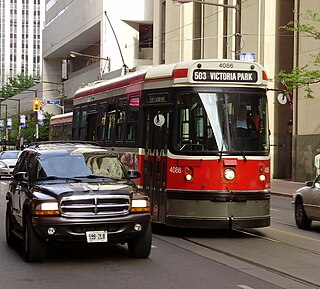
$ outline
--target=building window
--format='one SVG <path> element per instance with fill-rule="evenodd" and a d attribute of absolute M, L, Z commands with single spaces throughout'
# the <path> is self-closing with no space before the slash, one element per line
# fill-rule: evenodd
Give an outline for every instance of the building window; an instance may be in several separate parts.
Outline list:
<path fill-rule="evenodd" d="M 153 46 L 153 25 L 149 24 L 143 24 L 139 26 L 139 48 L 152 48 Z"/>

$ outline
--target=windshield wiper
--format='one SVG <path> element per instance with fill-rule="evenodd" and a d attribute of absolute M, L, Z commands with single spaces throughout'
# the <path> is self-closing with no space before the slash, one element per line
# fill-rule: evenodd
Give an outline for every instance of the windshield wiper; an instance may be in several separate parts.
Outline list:
<path fill-rule="evenodd" d="M 76 176 L 73 178 L 81 178 L 96 179 L 100 178 L 105 179 L 109 179 L 117 181 L 121 180 L 121 179 L 108 176 L 104 176 L 100 175 L 90 174 L 91 175 L 81 176 Z"/>
<path fill-rule="evenodd" d="M 44 177 L 37 179 L 40 180 L 62 180 L 71 181 L 80 182 L 82 181 L 76 178 L 68 177 L 51 176 L 46 176 L 48 177 Z"/>

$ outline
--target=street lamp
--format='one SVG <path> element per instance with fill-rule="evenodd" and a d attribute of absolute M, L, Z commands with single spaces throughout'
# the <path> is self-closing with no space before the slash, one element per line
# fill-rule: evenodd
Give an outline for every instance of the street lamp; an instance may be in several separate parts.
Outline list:
<path fill-rule="evenodd" d="M 241 45 L 241 0 L 237 0 L 237 4 L 235 5 L 222 4 L 216 3 L 212 3 L 207 1 L 195 0 L 172 0 L 172 3 L 177 6 L 187 3 L 198 3 L 202 4 L 215 6 L 227 8 L 235 9 L 235 59 L 239 60 L 240 59 Z"/>
<path fill-rule="evenodd" d="M 74 51 L 70 51 L 70 57 L 72 58 L 79 57 L 77 56 L 82 57 L 90 58 L 92 59 L 105 60 L 107 64 L 108 72 L 110 72 L 111 59 L 109 57 L 105 58 L 97 56 L 89 55 L 90 54 L 85 54 Z"/>
<path fill-rule="evenodd" d="M 18 102 L 18 138 L 19 148 L 21 144 L 20 145 L 21 135 L 21 118 L 20 105 L 21 107 L 20 103 L 20 99 L 7 98 L 6 101 L 14 101 Z"/>
<path fill-rule="evenodd" d="M 38 111 L 34 111 L 35 113 L 35 139 L 37 140 L 39 137 L 39 133 L 38 118 Z M 23 91 L 27 91 L 34 92 L 34 99 L 38 99 L 38 90 L 34 89 L 26 89 Z"/>
<path fill-rule="evenodd" d="M 7 104 L 2 104 L 1 102 L 1 107 L 4 106 L 5 108 L 5 117 L 6 121 L 5 130 L 5 148 L 6 150 L 6 145 L 8 141 L 8 126 L 7 121 L 8 115 Z"/>

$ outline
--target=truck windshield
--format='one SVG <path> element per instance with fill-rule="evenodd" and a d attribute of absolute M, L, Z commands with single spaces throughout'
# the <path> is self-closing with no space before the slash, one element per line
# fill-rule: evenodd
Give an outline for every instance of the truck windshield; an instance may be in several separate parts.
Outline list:
<path fill-rule="evenodd" d="M 174 124 L 173 145 L 175 152 L 184 154 L 189 152 L 193 154 L 227 152 L 231 153 L 236 152 L 244 152 L 256 154 L 266 154 L 269 150 L 269 133 L 268 124 L 267 101 L 264 90 L 246 90 L 242 91 L 230 92 L 180 92 L 177 96 Z"/>

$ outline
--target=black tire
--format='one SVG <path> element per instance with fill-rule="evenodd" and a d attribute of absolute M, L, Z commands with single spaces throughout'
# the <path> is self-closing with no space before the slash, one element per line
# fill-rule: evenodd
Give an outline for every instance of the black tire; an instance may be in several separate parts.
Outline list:
<path fill-rule="evenodd" d="M 11 207 L 9 203 L 8 202 L 6 209 L 6 241 L 9 247 L 13 247 L 15 246 L 19 243 L 20 239 L 13 233 L 13 223 L 11 211 Z"/>
<path fill-rule="evenodd" d="M 298 228 L 306 230 L 310 229 L 312 221 L 312 220 L 308 218 L 303 207 L 303 202 L 300 198 L 296 200 L 295 205 L 295 221 Z"/>
<path fill-rule="evenodd" d="M 149 255 L 151 250 L 152 240 L 152 233 L 151 224 L 152 223 L 148 222 L 147 227 L 144 233 L 140 236 L 128 241 L 128 246 L 129 256 L 135 258 L 148 258 Z"/>
<path fill-rule="evenodd" d="M 38 237 L 35 232 L 32 225 L 31 219 L 29 215 L 25 216 L 24 236 L 24 240 L 25 260 L 28 262 L 40 262 L 44 260 L 46 253 L 46 246 L 45 242 Z"/>

